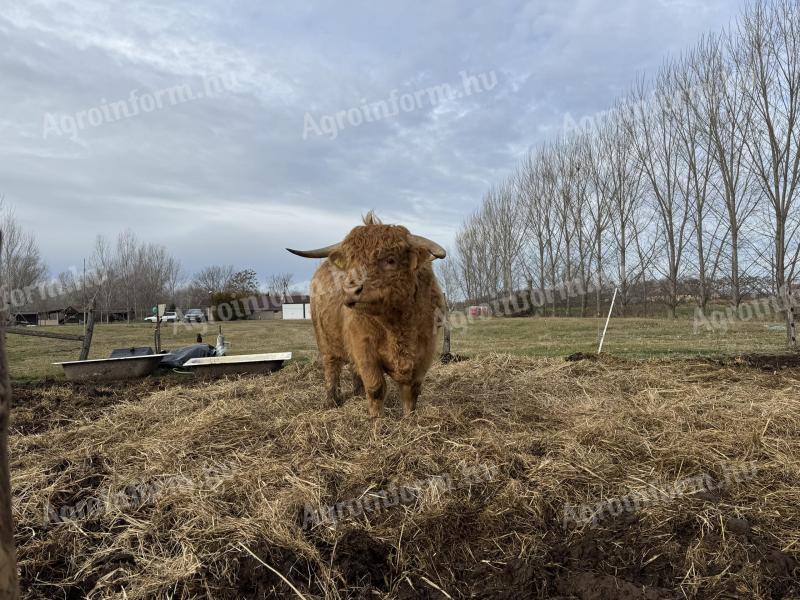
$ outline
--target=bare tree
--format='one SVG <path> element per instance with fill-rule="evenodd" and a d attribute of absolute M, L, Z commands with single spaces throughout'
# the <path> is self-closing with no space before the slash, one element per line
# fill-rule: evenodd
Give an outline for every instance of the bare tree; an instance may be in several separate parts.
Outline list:
<path fill-rule="evenodd" d="M 555 291 L 558 287 L 558 265 L 564 240 L 563 229 L 558 227 L 558 220 L 556 205 L 559 190 L 558 173 L 553 147 L 549 146 L 543 155 L 542 167 L 539 175 L 542 179 L 542 203 L 540 207 L 541 211 L 538 217 L 542 219 L 545 231 L 547 231 L 545 242 L 547 269 L 549 273 L 549 283 L 551 291 L 551 315 L 556 317 L 556 296 Z"/>
<path fill-rule="evenodd" d="M 630 288 L 637 272 L 641 267 L 635 260 L 633 249 L 638 234 L 643 228 L 639 219 L 641 211 L 643 172 L 635 160 L 631 130 L 624 124 L 625 113 L 617 107 L 603 128 L 598 134 L 599 155 L 604 157 L 608 165 L 606 176 L 611 181 L 611 189 L 609 211 L 609 220 L 613 236 L 617 284 L 619 288 L 620 304 L 624 315 L 630 300 Z"/>
<path fill-rule="evenodd" d="M 229 286 L 236 269 L 231 265 L 223 266 L 210 266 L 204 268 L 193 276 L 191 286 L 202 291 L 206 294 L 215 294 L 225 291 Z"/>
<path fill-rule="evenodd" d="M 514 269 L 517 264 L 526 236 L 526 222 L 517 215 L 517 204 L 513 186 L 509 183 L 490 190 L 485 199 L 481 218 L 489 231 L 490 245 L 493 255 L 491 260 L 498 265 L 498 271 L 502 293 L 508 294 L 514 290 L 515 282 Z"/>
<path fill-rule="evenodd" d="M 714 210 L 717 198 L 712 183 L 713 154 L 715 149 L 708 136 L 707 120 L 709 115 L 699 109 L 698 99 L 701 82 L 694 78 L 693 63 L 700 59 L 691 55 L 685 60 L 676 64 L 668 71 L 671 86 L 676 92 L 671 102 L 667 103 L 670 118 L 676 125 L 679 141 L 677 152 L 679 165 L 677 181 L 680 193 L 690 200 L 694 235 L 695 264 L 698 281 L 696 296 L 700 310 L 705 311 L 711 295 L 711 285 L 719 265 L 723 247 L 729 231 L 724 225 L 724 221 L 715 217 L 720 212 Z"/>
<path fill-rule="evenodd" d="M 592 252 L 591 256 L 594 268 L 596 295 L 596 316 L 599 317 L 601 312 L 601 296 L 604 279 L 603 260 L 604 255 L 603 246 L 606 233 L 612 215 L 611 204 L 620 192 L 617 188 L 620 182 L 619 178 L 615 172 L 614 154 L 615 150 L 611 134 L 607 129 L 600 131 L 593 141 L 584 144 L 583 153 L 587 173 L 592 183 L 592 193 L 587 205 L 588 223 L 590 234 Z"/>
<path fill-rule="evenodd" d="M 550 209 L 544 194 L 543 161 L 541 155 L 534 155 L 529 153 L 519 172 L 518 179 L 518 196 L 522 204 L 522 212 L 525 219 L 527 229 L 530 233 L 526 259 L 522 261 L 528 283 L 529 292 L 532 296 L 534 279 L 544 301 L 547 276 L 547 239 L 549 235 L 548 224 L 541 216 Z"/>
<path fill-rule="evenodd" d="M 452 310 L 456 301 L 462 297 L 463 289 L 459 277 L 456 266 L 452 259 L 450 258 L 444 260 L 436 261 L 434 265 L 437 278 L 441 286 L 447 302 L 449 310 Z M 448 256 L 451 254 L 448 250 Z"/>
<path fill-rule="evenodd" d="M 729 34 L 723 37 L 709 37 L 701 42 L 691 61 L 696 88 L 691 96 L 691 106 L 709 145 L 708 152 L 712 159 L 719 191 L 722 199 L 729 237 L 730 257 L 729 261 L 730 275 L 731 301 L 737 309 L 742 300 L 740 257 L 741 247 L 741 231 L 756 207 L 755 196 L 750 193 L 750 174 L 745 164 L 746 142 L 752 127 L 749 102 L 743 91 L 746 80 L 745 74 L 735 67 L 731 57 L 736 50 L 737 39 Z"/>
<path fill-rule="evenodd" d="M 0 277 L 3 283 L 5 291 L 29 289 L 47 276 L 47 269 L 42 259 L 38 245 L 33 235 L 23 230 L 15 216 L 13 209 L 6 204 L 0 196 L 0 228 L 3 232 L 4 241 L 0 257 Z M 23 294 L 27 302 L 29 299 Z"/>
<path fill-rule="evenodd" d="M 288 296 L 289 294 L 293 279 L 293 273 L 278 273 L 270 276 L 267 281 L 267 289 L 270 294 L 282 297 Z"/>
<path fill-rule="evenodd" d="M 644 82 L 640 82 L 631 95 L 629 109 L 633 118 L 624 121 L 632 128 L 629 132 L 634 141 L 638 162 L 645 176 L 648 194 L 652 200 L 655 212 L 659 216 L 664 246 L 664 266 L 659 269 L 666 279 L 668 287 L 665 298 L 671 316 L 675 318 L 679 299 L 679 282 L 684 270 L 684 256 L 688 241 L 688 226 L 691 220 L 691 209 L 688 195 L 682 191 L 679 181 L 679 152 L 680 137 L 677 125 L 670 117 L 669 104 L 672 92 L 670 75 L 665 71 L 658 77 L 651 96 Z"/>
<path fill-rule="evenodd" d="M 797 188 L 800 178 L 800 133 L 797 128 L 800 115 L 800 8 L 795 0 L 776 0 L 772 3 L 758 2 L 743 17 L 739 28 L 740 42 L 735 57 L 737 68 L 748 77 L 743 88 L 754 122 L 746 141 L 750 168 L 762 192 L 770 204 L 769 218 L 772 226 L 772 267 L 775 290 L 787 300 L 789 296 L 788 286 L 796 276 L 800 251 L 797 232 L 800 227 L 795 204 Z M 787 340 L 791 342 L 793 312 L 786 308 Z"/>
<path fill-rule="evenodd" d="M 112 247 L 104 236 L 98 235 L 95 241 L 94 251 L 90 260 L 90 265 L 95 271 L 101 275 L 99 282 L 100 286 L 98 296 L 100 298 L 101 314 L 105 314 L 106 322 L 110 322 L 110 313 L 115 294 L 116 278 L 116 265 Z"/>

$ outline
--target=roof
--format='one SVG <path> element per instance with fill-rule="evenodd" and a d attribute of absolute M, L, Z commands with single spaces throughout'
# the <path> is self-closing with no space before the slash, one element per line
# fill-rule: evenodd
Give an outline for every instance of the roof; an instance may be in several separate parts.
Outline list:
<path fill-rule="evenodd" d="M 310 302 L 310 297 L 307 295 L 296 294 L 278 295 L 267 294 L 262 296 L 257 299 L 257 310 L 267 311 L 269 310 L 276 311 L 280 310 L 283 304 L 305 304 Z"/>

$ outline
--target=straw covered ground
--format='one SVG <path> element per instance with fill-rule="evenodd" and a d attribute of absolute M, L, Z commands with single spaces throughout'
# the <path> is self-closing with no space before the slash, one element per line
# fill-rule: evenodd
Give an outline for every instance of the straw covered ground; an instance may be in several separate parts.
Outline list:
<path fill-rule="evenodd" d="M 309 598 L 626 598 L 800 598 L 800 368 L 753 367 L 747 361 L 586 359 L 573 361 L 490 355 L 433 367 L 416 415 L 402 419 L 393 387 L 386 417 L 371 423 L 363 399 L 351 399 L 340 409 L 322 410 L 322 375 L 315 363 L 295 364 L 274 375 L 199 384 L 151 379 L 128 386 L 84 386 L 58 382 L 18 385 L 12 417 L 12 468 L 21 576 L 26 598 Z"/>

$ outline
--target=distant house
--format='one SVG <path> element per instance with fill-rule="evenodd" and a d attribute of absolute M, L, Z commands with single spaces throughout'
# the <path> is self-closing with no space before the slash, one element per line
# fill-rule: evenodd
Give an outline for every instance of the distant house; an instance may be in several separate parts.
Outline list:
<path fill-rule="evenodd" d="M 248 309 L 248 319 L 255 320 L 269 320 L 281 318 L 282 299 L 278 296 L 270 295 L 263 295 L 258 297 L 256 302 Z"/>
<path fill-rule="evenodd" d="M 28 326 L 26 325 L 36 326 L 40 324 L 39 313 L 35 312 L 25 311 L 21 311 L 13 314 L 13 321 L 15 325 Z"/>
<path fill-rule="evenodd" d="M 101 322 L 125 322 L 129 320 L 135 320 L 135 311 L 122 308 L 113 308 L 111 309 L 98 311 L 98 317 Z"/>
<path fill-rule="evenodd" d="M 262 320 L 279 319 L 286 319 L 290 320 L 299 319 L 306 319 L 310 318 L 310 299 L 308 295 L 293 294 L 287 295 L 266 295 L 260 296 L 256 302 L 252 303 L 248 311 L 250 319 Z"/>
<path fill-rule="evenodd" d="M 60 325 L 69 324 L 80 324 L 84 322 L 84 313 L 72 306 L 66 306 L 68 307 L 53 309 L 40 314 L 40 321 L 46 321 L 46 324 L 56 324 Z"/>
<path fill-rule="evenodd" d="M 306 295 L 291 302 L 284 302 L 282 306 L 282 318 L 285 320 L 307 320 L 311 318 L 311 309 L 310 300 Z"/>

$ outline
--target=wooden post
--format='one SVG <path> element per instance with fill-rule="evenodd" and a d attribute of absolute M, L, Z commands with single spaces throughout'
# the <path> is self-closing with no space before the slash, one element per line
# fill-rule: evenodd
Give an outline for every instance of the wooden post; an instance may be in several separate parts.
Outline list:
<path fill-rule="evenodd" d="M 14 529 L 12 511 L 12 502 L 8 448 L 8 429 L 11 400 L 11 391 L 5 347 L 6 308 L 3 304 L 0 308 L 0 597 L 4 600 L 17 600 L 19 596 L 16 562 L 16 553 L 14 543 Z M 0 231 L 0 249 L 2 246 L 2 235 Z"/>
<path fill-rule="evenodd" d="M 96 297 L 92 301 L 92 306 L 88 313 L 88 318 L 85 335 L 83 339 L 79 360 L 84 361 L 88 359 L 91 346 L 95 322 L 96 302 Z"/>
<path fill-rule="evenodd" d="M 155 351 L 158 355 L 161 351 L 161 329 L 160 331 L 161 323 L 161 318 L 159 312 L 156 315 L 156 323 L 154 335 L 154 341 Z"/>
<path fill-rule="evenodd" d="M 451 353 L 451 330 L 449 316 L 449 308 L 446 296 L 444 296 L 445 301 L 444 306 L 443 341 L 442 356 L 448 357 Z"/>

